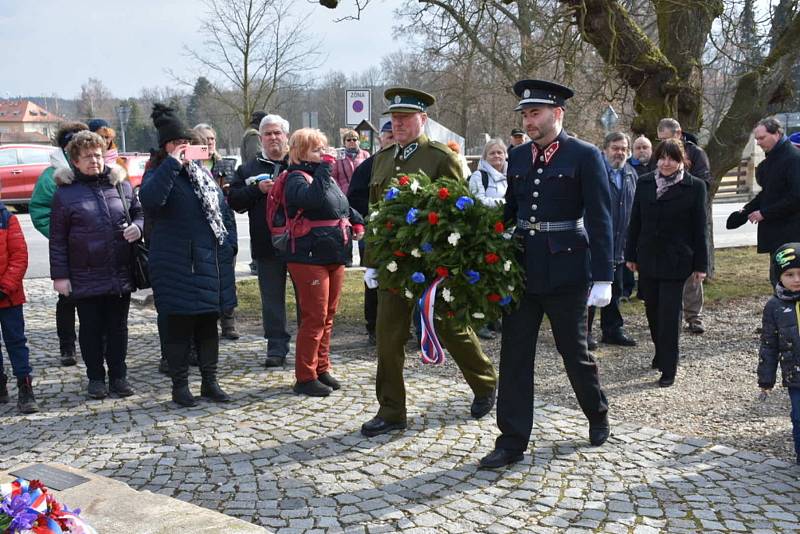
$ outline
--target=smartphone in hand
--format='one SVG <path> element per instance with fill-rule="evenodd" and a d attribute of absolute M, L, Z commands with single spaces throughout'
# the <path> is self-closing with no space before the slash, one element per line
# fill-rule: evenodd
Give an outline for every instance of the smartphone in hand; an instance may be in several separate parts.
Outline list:
<path fill-rule="evenodd" d="M 206 160 L 210 159 L 209 149 L 207 145 L 190 145 L 184 150 L 183 155 L 183 160 Z"/>

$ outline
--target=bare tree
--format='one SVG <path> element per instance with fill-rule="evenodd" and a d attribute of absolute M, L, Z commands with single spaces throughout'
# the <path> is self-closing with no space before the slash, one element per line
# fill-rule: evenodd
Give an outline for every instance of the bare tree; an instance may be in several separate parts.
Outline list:
<path fill-rule="evenodd" d="M 199 30 L 206 36 L 203 50 L 186 49 L 188 56 L 197 63 L 214 88 L 213 97 L 238 116 L 243 127 L 248 124 L 253 110 L 266 110 L 280 106 L 281 90 L 303 85 L 302 75 L 319 66 L 321 59 L 313 40 L 305 36 L 303 17 L 292 17 L 290 12 L 295 3 L 291 0 L 203 0 L 208 12 Z M 193 85 L 195 80 L 186 80 L 173 76 L 184 84 Z"/>
<path fill-rule="evenodd" d="M 108 88 L 104 85 L 102 81 L 96 78 L 89 78 L 87 82 L 81 86 L 81 90 L 78 103 L 78 112 L 81 119 L 102 118 L 109 120 L 114 119 L 114 98 Z"/>

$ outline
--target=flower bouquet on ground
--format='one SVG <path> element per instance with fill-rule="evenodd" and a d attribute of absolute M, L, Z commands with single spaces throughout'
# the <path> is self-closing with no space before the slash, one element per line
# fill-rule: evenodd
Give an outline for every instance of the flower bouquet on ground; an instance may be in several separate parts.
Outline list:
<path fill-rule="evenodd" d="M 449 318 L 464 326 L 480 327 L 500 316 L 504 308 L 515 305 L 522 291 L 522 274 L 514 258 L 519 246 L 506 232 L 502 208 L 488 207 L 481 204 L 470 194 L 467 181 L 443 178 L 433 183 L 424 173 L 396 177 L 382 200 L 372 208 L 367 239 L 371 258 L 378 266 L 379 286 L 413 301 L 421 301 L 424 322 L 425 307 L 431 307 L 438 315 Z"/>
<path fill-rule="evenodd" d="M 66 506 L 59 503 L 42 483 L 37 480 L 29 481 L 17 479 L 10 483 L 0 485 L 0 534 L 30 533 L 35 534 L 59 534 L 63 533 L 82 534 L 96 534 L 95 530 L 84 522 L 79 516 L 80 509 L 70 509 Z"/>

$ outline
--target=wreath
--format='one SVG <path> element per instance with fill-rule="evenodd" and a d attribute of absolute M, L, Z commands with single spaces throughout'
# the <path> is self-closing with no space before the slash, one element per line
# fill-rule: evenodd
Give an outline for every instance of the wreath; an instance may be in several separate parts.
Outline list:
<path fill-rule="evenodd" d="M 523 289 L 523 275 L 514 258 L 520 247 L 506 230 L 502 207 L 489 207 L 479 203 L 470 192 L 466 181 L 440 177 L 434 184 L 425 173 L 398 176 L 394 179 L 381 201 L 371 207 L 367 240 L 371 257 L 378 266 L 379 286 L 416 303 L 436 281 L 438 286 L 434 303 L 436 314 L 452 319 L 462 326 L 480 327 L 500 317 L 503 310 L 517 304 Z"/>
<path fill-rule="evenodd" d="M 32 533 L 37 534 L 60 534 L 64 533 L 81 534 L 97 534 L 95 530 L 79 517 L 80 509 L 71 509 L 56 500 L 46 487 L 38 480 L 29 481 L 18 478 L 9 483 L 0 484 L 0 534 Z"/>

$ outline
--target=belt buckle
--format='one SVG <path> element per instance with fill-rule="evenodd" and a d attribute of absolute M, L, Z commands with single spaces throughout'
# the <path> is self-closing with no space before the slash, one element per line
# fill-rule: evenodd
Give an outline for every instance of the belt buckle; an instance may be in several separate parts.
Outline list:
<path fill-rule="evenodd" d="M 536 231 L 540 231 L 541 227 L 541 223 L 539 222 L 534 222 L 530 223 L 529 221 L 529 229 L 535 230 Z"/>

